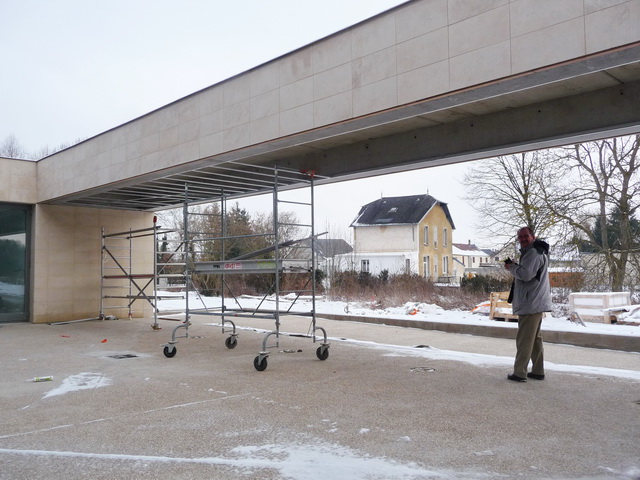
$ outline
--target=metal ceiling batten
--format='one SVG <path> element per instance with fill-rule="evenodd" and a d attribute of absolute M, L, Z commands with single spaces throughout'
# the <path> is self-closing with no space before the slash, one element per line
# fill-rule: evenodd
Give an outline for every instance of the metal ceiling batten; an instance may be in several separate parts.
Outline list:
<path fill-rule="evenodd" d="M 128 185 L 102 193 L 67 200 L 62 203 L 69 205 L 89 207 L 99 207 L 132 210 L 161 210 L 180 206 L 186 202 L 192 204 L 218 201 L 223 198 L 247 197 L 271 192 L 275 188 L 282 189 L 304 187 L 310 175 L 318 178 L 314 172 L 300 171 L 277 166 L 271 167 L 233 162 L 176 174 L 134 185 Z"/>

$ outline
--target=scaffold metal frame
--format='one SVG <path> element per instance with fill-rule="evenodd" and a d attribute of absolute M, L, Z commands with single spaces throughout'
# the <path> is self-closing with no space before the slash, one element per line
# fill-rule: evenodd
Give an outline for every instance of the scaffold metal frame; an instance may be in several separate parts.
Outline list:
<path fill-rule="evenodd" d="M 133 306 L 136 301 L 144 300 L 151 306 L 153 313 L 153 321 L 152 328 L 158 329 L 159 310 L 157 302 L 160 297 L 158 293 L 158 287 L 160 279 L 181 279 L 184 284 L 185 277 L 185 263 L 168 262 L 166 257 L 164 262 L 158 262 L 158 239 L 160 235 L 165 235 L 174 231 L 157 225 L 157 217 L 154 217 L 153 226 L 148 228 L 129 230 L 111 233 L 106 233 L 103 226 L 101 230 L 101 258 L 100 309 L 98 319 L 108 319 L 107 310 L 126 310 L 128 318 L 132 318 Z M 153 272 L 135 272 L 133 263 L 134 257 L 139 254 L 136 243 L 139 239 L 153 237 Z M 179 244 L 175 250 L 169 253 L 170 257 L 183 256 L 183 244 Z M 183 265 L 182 271 L 169 273 L 164 270 L 169 265 L 174 267 Z M 110 299 L 122 300 L 124 304 L 113 305 Z"/>
<path fill-rule="evenodd" d="M 318 332 L 323 338 L 316 352 L 318 359 L 326 360 L 330 352 L 325 329 L 316 325 L 316 271 L 317 267 L 314 207 L 314 172 L 294 170 L 278 167 L 254 174 L 254 180 L 258 179 L 263 193 L 271 193 L 273 201 L 272 232 L 235 236 L 227 232 L 227 203 L 237 198 L 237 191 L 227 195 L 224 187 L 220 187 L 220 194 L 214 201 L 219 202 L 219 231 L 207 232 L 196 231 L 192 225 L 191 216 L 203 214 L 189 210 L 194 206 L 190 201 L 190 184 L 185 184 L 184 201 L 182 209 L 183 233 L 185 256 L 185 317 L 183 323 L 173 329 L 170 341 L 163 345 L 165 357 L 171 358 L 176 355 L 176 344 L 180 338 L 188 338 L 192 315 L 214 316 L 220 318 L 223 333 L 231 332 L 224 342 L 228 349 L 237 347 L 238 333 L 234 318 L 263 318 L 275 321 L 275 328 L 264 336 L 261 349 L 254 360 L 254 366 L 259 372 L 266 369 L 269 349 L 279 347 L 282 315 L 308 316 L 311 322 L 307 333 L 295 335 L 310 337 L 315 344 L 318 340 Z M 274 279 L 273 284 L 265 294 L 257 308 L 246 308 L 228 285 L 227 277 L 246 274 L 272 274 Z M 201 275 L 214 275 L 220 278 L 221 307 L 216 309 L 191 305 L 189 292 L 198 291 L 196 278 Z M 269 244 L 265 247 L 242 255 L 231 256 L 228 244 L 234 240 L 261 237 Z M 281 204 L 292 204 L 309 209 L 309 223 L 287 223 L 279 216 Z M 309 277 L 303 288 L 294 290 L 283 290 L 280 276 L 288 273 L 304 273 Z M 308 190 L 309 201 L 292 201 L 281 198 L 282 191 L 293 185 Z M 212 259 L 201 255 L 205 242 L 220 242 L 220 258 Z M 282 233 L 285 226 L 303 230 L 308 234 L 296 239 L 284 238 Z M 303 293 L 311 297 L 311 307 L 308 311 L 294 310 L 294 306 Z M 261 307 L 271 295 L 276 306 L 270 309 Z M 299 253 L 307 252 L 303 258 L 294 258 L 284 254 L 292 251 Z M 293 300 L 285 302 L 282 297 L 282 293 L 293 294 Z M 265 190 L 266 181 L 271 183 L 270 188 Z M 276 340 L 270 344 L 269 339 Z"/>

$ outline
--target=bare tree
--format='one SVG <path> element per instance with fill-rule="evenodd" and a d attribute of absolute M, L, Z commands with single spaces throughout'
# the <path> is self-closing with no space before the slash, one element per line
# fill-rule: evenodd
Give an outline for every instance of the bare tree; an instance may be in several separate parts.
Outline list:
<path fill-rule="evenodd" d="M 544 189 L 545 205 L 555 216 L 573 228 L 578 238 L 588 245 L 593 255 L 591 261 L 594 271 L 598 270 L 607 277 L 606 288 L 620 292 L 625 286 L 633 289 L 638 279 L 627 278 L 627 269 L 630 259 L 640 254 L 639 243 L 633 221 L 640 206 L 640 160 L 638 153 L 640 146 L 640 135 L 635 135 L 579 144 L 562 149 L 557 154 L 557 160 L 554 165 L 563 181 L 556 184 L 546 184 Z"/>
<path fill-rule="evenodd" d="M 529 226 L 540 236 L 546 236 L 557 223 L 557 219 L 549 209 L 545 207 L 542 195 L 544 183 L 553 183 L 555 175 L 554 170 L 547 167 L 548 151 L 535 151 L 488 159 L 480 162 L 464 175 L 464 184 L 466 191 L 465 198 L 479 214 L 478 228 L 480 235 L 491 239 L 495 243 L 509 243 L 518 227 Z"/>
<path fill-rule="evenodd" d="M 5 139 L 0 145 L 0 156 L 8 158 L 22 159 L 26 159 L 28 156 L 26 149 L 21 145 L 16 136 L 13 133 L 8 135 Z"/>

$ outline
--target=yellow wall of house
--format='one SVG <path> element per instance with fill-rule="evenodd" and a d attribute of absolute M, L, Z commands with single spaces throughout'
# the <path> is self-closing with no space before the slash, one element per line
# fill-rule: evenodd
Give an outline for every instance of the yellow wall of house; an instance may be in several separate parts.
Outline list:
<path fill-rule="evenodd" d="M 33 222 L 33 237 L 30 318 L 33 323 L 58 322 L 97 317 L 100 311 L 101 255 L 102 236 L 101 228 L 105 227 L 107 234 L 134 229 L 153 227 L 153 213 L 47 205 L 40 204 L 35 207 Z M 153 236 L 137 239 L 133 265 L 134 272 L 153 273 Z M 152 316 L 151 307 L 147 302 L 138 300 L 133 305 L 133 316 Z M 127 317 L 128 309 L 106 310 L 107 315 Z M 118 299 L 118 305 L 126 304 L 126 300 Z"/>
<path fill-rule="evenodd" d="M 428 277 L 435 280 L 439 277 L 451 275 L 453 270 L 452 243 L 452 228 L 450 223 L 441 207 L 435 206 L 425 216 L 419 224 L 419 253 L 418 258 L 420 275 Z M 429 259 L 429 272 L 425 275 L 423 259 L 426 255 Z M 425 227 L 428 227 L 428 239 L 425 239 Z M 448 264 L 448 272 L 444 272 L 445 260 Z M 437 272 L 435 268 L 437 258 Z M 446 241 L 444 233 L 446 229 Z"/>

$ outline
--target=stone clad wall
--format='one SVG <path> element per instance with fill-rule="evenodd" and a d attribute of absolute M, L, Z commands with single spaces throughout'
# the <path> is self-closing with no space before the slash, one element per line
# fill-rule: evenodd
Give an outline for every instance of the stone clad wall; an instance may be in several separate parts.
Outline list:
<path fill-rule="evenodd" d="M 0 157 L 0 175 L 2 178 L 2 188 L 0 188 L 0 202 L 35 204 L 37 197 L 37 191 L 36 170 L 37 166 L 36 162 L 30 161 L 5 158 Z"/>
<path fill-rule="evenodd" d="M 98 317 L 100 306 L 101 227 L 105 227 L 107 233 L 153 227 L 153 214 L 137 212 L 47 205 L 38 205 L 35 210 L 34 219 L 32 271 L 31 319 L 35 323 L 68 321 Z M 138 241 L 133 263 L 134 271 L 140 273 L 153 273 L 153 236 Z M 150 316 L 152 312 L 148 302 L 135 301 L 133 317 Z M 122 309 L 106 311 L 107 315 L 114 315 L 125 319 L 129 311 Z M 126 300 L 119 300 L 119 304 L 127 304 Z"/>
<path fill-rule="evenodd" d="M 124 179 L 175 166 L 389 109 L 435 96 L 591 54 L 640 40 L 640 3 L 636 0 L 415 0 L 173 103 L 38 162 L 38 200 L 43 201 Z"/>

